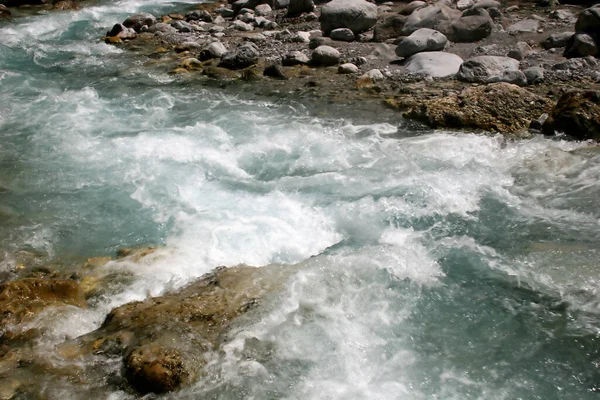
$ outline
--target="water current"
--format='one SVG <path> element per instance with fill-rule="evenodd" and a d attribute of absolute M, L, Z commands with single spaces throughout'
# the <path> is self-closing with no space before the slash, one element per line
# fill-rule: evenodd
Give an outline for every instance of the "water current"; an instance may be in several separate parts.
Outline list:
<path fill-rule="evenodd" d="M 451 132 L 409 131 L 400 120 L 380 120 L 375 112 L 351 119 L 330 104 L 322 117 L 295 101 L 270 101 L 191 84 L 144 66 L 146 60 L 97 40 L 110 25 L 139 10 L 160 13 L 182 10 L 184 3 L 124 1 L 92 4 L 80 10 L 25 16 L 0 23 L 0 251 L 6 254 L 28 248 L 58 259 L 107 255 L 122 247 L 161 245 L 161 257 L 135 269 L 135 280 L 122 292 L 88 309 L 66 313 L 54 322 L 55 337 L 75 337 L 97 328 L 110 308 L 181 286 L 220 265 L 298 264 L 284 291 L 264 307 L 261 318 L 238 326 L 234 340 L 223 348 L 223 356 L 195 385 L 166 397 L 237 399 L 593 399 L 600 381 L 600 291 L 600 209 L 600 152 L 581 144 L 543 139 L 508 141 L 499 136 Z M 249 336 L 271 343 L 270 357 L 247 361 L 237 350 Z M 132 395 L 114 390 L 111 399 L 128 398 Z M 66 389 L 57 398 L 77 397 Z M 10 268 L 9 256 L 0 268 Z"/>

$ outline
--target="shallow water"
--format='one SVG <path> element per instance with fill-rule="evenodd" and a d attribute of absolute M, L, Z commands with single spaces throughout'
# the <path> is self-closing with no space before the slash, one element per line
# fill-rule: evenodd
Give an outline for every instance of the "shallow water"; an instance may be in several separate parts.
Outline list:
<path fill-rule="evenodd" d="M 111 254 L 120 247 L 163 245 L 159 255 L 132 269 L 135 279 L 124 291 L 86 310 L 66 312 L 55 319 L 46 346 L 94 330 L 112 307 L 181 286 L 219 265 L 299 264 L 283 293 L 276 296 L 252 319 L 238 323 L 221 355 L 206 367 L 206 374 L 196 385 L 167 397 L 237 399 L 574 399 L 595 398 L 599 377 L 599 237 L 600 153 L 578 144 L 536 139 L 509 143 L 500 137 L 446 132 L 411 132 L 367 113 L 361 120 L 344 118 L 332 107 L 324 119 L 294 101 L 275 103 L 177 81 L 165 74 L 143 66 L 144 60 L 97 41 L 108 26 L 137 10 L 167 13 L 186 4 L 126 1 L 93 5 L 80 11 L 31 16 L 0 24 L 0 249 L 8 254 L 26 248 L 60 259 Z M 62 387 L 49 397 L 79 397 L 79 389 Z M 257 338 L 270 349 L 266 353 L 250 348 L 249 338 Z M 0 268 L 12 268 L 10 256 Z M 130 396 L 115 390 L 114 399 Z"/>

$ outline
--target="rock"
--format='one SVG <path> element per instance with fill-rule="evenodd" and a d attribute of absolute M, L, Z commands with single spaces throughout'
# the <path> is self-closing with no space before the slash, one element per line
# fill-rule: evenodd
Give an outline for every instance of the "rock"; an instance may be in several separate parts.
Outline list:
<path fill-rule="evenodd" d="M 179 32 L 183 33 L 187 33 L 192 32 L 192 25 L 184 21 L 172 21 L 171 26 L 177 30 Z"/>
<path fill-rule="evenodd" d="M 521 86 L 525 86 L 528 82 L 526 77 L 522 71 L 513 69 L 509 69 L 503 71 L 498 75 L 493 76 L 487 81 L 491 83 L 498 82 L 504 82 Z"/>
<path fill-rule="evenodd" d="M 285 73 L 281 67 L 275 64 L 273 64 L 265 68 L 265 69 L 263 73 L 264 76 L 270 77 L 283 80 L 289 79 L 288 78 Z"/>
<path fill-rule="evenodd" d="M 491 34 L 493 26 L 493 22 L 489 16 L 480 16 L 472 15 L 470 16 L 465 16 L 454 20 L 441 22 L 437 25 L 437 29 L 444 34 L 450 41 L 458 43 L 469 43 L 481 40 L 487 37 Z"/>
<path fill-rule="evenodd" d="M 544 77 L 544 72 L 543 68 L 539 67 L 530 67 L 526 69 L 523 72 L 526 78 L 529 85 L 541 83 L 543 81 Z"/>
<path fill-rule="evenodd" d="M 198 53 L 202 50 L 202 46 L 199 42 L 187 41 L 189 42 L 184 42 L 175 46 L 175 48 L 174 48 L 177 53 L 181 53 L 187 51 Z"/>
<path fill-rule="evenodd" d="M 494 7 L 490 7 L 492 8 L 488 8 L 487 11 L 490 17 L 495 21 L 501 22 L 504 17 L 504 16 L 501 11 L 498 8 Z"/>
<path fill-rule="evenodd" d="M 456 74 L 464 60 L 457 55 L 451 53 L 441 52 L 424 52 L 413 55 L 407 59 L 404 65 L 408 71 L 414 74 L 422 74 L 434 77 L 444 77 Z"/>
<path fill-rule="evenodd" d="M 252 13 L 248 12 L 247 13 L 241 14 L 236 17 L 236 20 L 252 25 L 256 25 L 256 17 L 252 11 Z M 244 29 L 239 29 L 242 30 Z"/>
<path fill-rule="evenodd" d="M 52 306 L 63 306 L 68 305 L 83 308 L 87 306 L 83 292 L 78 284 L 72 280 L 26 278 L 5 283 L 0 285 L 0 329 L 4 340 L 9 340 L 30 332 L 31 328 L 24 327 L 19 325 L 30 321 L 38 314 L 45 309 Z"/>
<path fill-rule="evenodd" d="M 570 39 L 576 32 L 560 32 L 562 33 L 557 33 L 549 35 L 549 37 L 544 40 L 543 45 L 544 49 L 549 50 L 547 49 L 565 47 Z"/>
<path fill-rule="evenodd" d="M 530 46 L 525 42 L 518 42 L 515 46 L 515 48 L 511 49 L 507 55 L 509 57 L 519 61 L 523 60 L 532 50 Z"/>
<path fill-rule="evenodd" d="M 237 30 L 242 31 L 246 31 L 246 32 L 254 30 L 254 27 L 251 25 L 240 20 L 236 20 L 232 23 L 232 27 Z"/>
<path fill-rule="evenodd" d="M 338 73 L 343 74 L 354 74 L 359 72 L 359 70 L 357 66 L 351 63 L 347 63 L 340 65 L 338 68 Z"/>
<path fill-rule="evenodd" d="M 323 37 L 318 37 L 311 39 L 309 42 L 309 49 L 315 49 L 320 46 L 333 44 L 332 43 L 334 42 L 329 38 Z"/>
<path fill-rule="evenodd" d="M 128 28 L 133 28 L 136 32 L 140 32 L 142 27 L 145 26 L 150 27 L 156 23 L 156 18 L 152 15 L 148 13 L 139 13 L 128 17 L 123 23 L 124 26 Z"/>
<path fill-rule="evenodd" d="M 537 32 L 539 28 L 539 21 L 535 19 L 526 19 L 511 25 L 506 29 L 508 33 L 517 34 L 515 33 Z"/>
<path fill-rule="evenodd" d="M 310 41 L 310 33 L 308 32 L 303 31 L 299 31 L 294 35 L 292 36 L 291 41 L 297 43 L 309 43 Z"/>
<path fill-rule="evenodd" d="M 236 15 L 235 14 L 234 10 L 229 8 L 223 7 L 222 7 L 217 10 L 217 12 L 224 18 L 232 18 Z"/>
<path fill-rule="evenodd" d="M 261 43 L 266 41 L 267 39 L 268 38 L 264 35 L 259 33 L 255 34 L 254 34 L 246 36 L 244 39 L 250 42 L 255 43 Z"/>
<path fill-rule="evenodd" d="M 213 19 L 211 15 L 208 11 L 204 10 L 194 10 L 185 14 L 185 19 L 187 22 L 192 21 L 196 21 L 213 22 Z"/>
<path fill-rule="evenodd" d="M 486 83 L 498 76 L 501 76 L 504 71 L 509 70 L 519 70 L 519 62 L 511 58 L 496 56 L 478 56 L 466 60 L 461 66 L 457 75 L 457 79 L 462 81 L 469 82 Z"/>
<path fill-rule="evenodd" d="M 585 140 L 592 139 L 597 141 L 600 140 L 600 92 L 592 90 L 566 92 L 561 96 L 556 105 L 552 110 L 549 117 L 543 125 L 543 130 L 544 134 L 551 135 L 555 133 L 561 132 L 580 140 Z"/>
<path fill-rule="evenodd" d="M 60 0 L 55 3 L 54 4 L 53 9 L 56 10 L 60 10 L 64 11 L 69 10 L 79 10 L 79 5 L 76 1 L 70 0 Z M 1 9 L 0 11 L 0 16 L 1 14 Z"/>
<path fill-rule="evenodd" d="M 313 12 L 311 12 L 304 15 L 304 21 L 307 22 L 317 21 L 320 18 Z"/>
<path fill-rule="evenodd" d="M 121 39 L 122 40 L 129 40 L 134 39 L 137 35 L 137 34 L 134 29 L 125 27 L 123 24 L 115 24 L 111 30 L 111 31 L 107 32 L 106 36 L 111 37 L 116 37 Z"/>
<path fill-rule="evenodd" d="M 339 29 L 335 29 L 330 32 L 329 36 L 332 40 L 341 41 L 345 41 L 350 42 L 354 41 L 355 37 L 353 31 L 347 28 L 337 28 Z"/>
<path fill-rule="evenodd" d="M 510 6 L 505 9 L 505 10 L 507 13 L 511 13 L 516 11 L 520 9 L 518 5 L 512 5 L 514 6 Z"/>
<path fill-rule="evenodd" d="M 399 14 L 404 15 L 409 15 L 411 14 L 418 9 L 427 6 L 427 4 L 425 1 L 415 0 L 409 3 L 405 6 L 399 11 Z"/>
<path fill-rule="evenodd" d="M 215 40 L 209 44 L 200 52 L 200 59 L 203 61 L 210 59 L 220 58 L 227 53 L 227 49 L 224 44 L 217 40 Z"/>
<path fill-rule="evenodd" d="M 563 21 L 571 21 L 575 20 L 575 18 L 573 14 L 568 10 L 564 9 L 559 9 L 561 10 L 556 10 L 550 13 L 549 18 L 551 19 Z"/>
<path fill-rule="evenodd" d="M 432 5 L 422 8 L 416 10 L 408 17 L 402 30 L 403 35 L 408 35 L 421 28 L 427 28 L 439 30 L 437 27 L 441 22 L 454 20 L 460 17 L 460 12 L 442 4 L 438 5 Z"/>
<path fill-rule="evenodd" d="M 0 5 L 0 17 L 6 17 L 12 15 L 11 11 L 5 5 L 1 4 Z"/>
<path fill-rule="evenodd" d="M 543 113 L 539 118 L 531 120 L 529 127 L 529 131 L 535 133 L 541 133 L 543 125 L 548 118 L 550 116 L 546 113 Z"/>
<path fill-rule="evenodd" d="M 505 134 L 526 133 L 531 119 L 548 111 L 551 106 L 549 101 L 518 86 L 505 83 L 495 83 L 483 86 L 470 86 L 460 93 L 421 102 L 404 114 L 407 118 L 416 119 L 434 128 L 472 128 L 498 132 Z"/>
<path fill-rule="evenodd" d="M 384 76 L 380 70 L 378 69 L 372 69 L 367 72 L 360 77 L 359 79 L 369 79 L 374 82 L 384 80 Z"/>
<path fill-rule="evenodd" d="M 303 53 L 299 51 L 293 51 L 293 52 L 286 54 L 282 59 L 282 65 L 284 66 L 288 66 L 303 65 L 308 64 L 309 60 L 308 56 Z"/>
<path fill-rule="evenodd" d="M 193 376 L 191 372 L 192 368 L 184 366 L 185 362 L 180 351 L 167 347 L 154 344 L 138 347 L 128 355 L 125 361 L 125 373 L 129 382 L 136 390 L 142 394 L 153 393 L 163 393 L 172 391 L 190 382 Z"/>
<path fill-rule="evenodd" d="M 263 16 L 263 17 L 271 15 L 273 12 L 273 10 L 270 5 L 266 4 L 258 4 L 254 9 L 254 13 L 255 11 L 256 15 Z"/>
<path fill-rule="evenodd" d="M 411 35 L 403 39 L 395 50 L 396 55 L 400 57 L 409 57 L 417 53 L 429 51 L 436 51 L 443 50 L 447 43 L 447 39 L 446 36 L 439 32 L 428 28 L 421 28 L 412 33 Z"/>
<path fill-rule="evenodd" d="M 324 66 L 328 66 L 337 65 L 341 56 L 339 51 L 334 48 L 329 46 L 324 45 L 318 47 L 313 51 L 311 59 L 315 65 Z"/>
<path fill-rule="evenodd" d="M 273 0 L 272 8 L 277 9 L 275 10 L 286 8 L 289 6 L 290 0 Z"/>
<path fill-rule="evenodd" d="M 594 35 L 598 35 L 600 31 L 600 5 L 596 5 L 583 11 L 579 16 L 576 22 L 575 27 L 576 32 L 580 33 L 586 33 Z"/>
<path fill-rule="evenodd" d="M 474 4 L 472 8 L 488 9 L 489 8 L 500 8 L 502 4 L 498 1 L 494 0 L 479 0 Z"/>
<path fill-rule="evenodd" d="M 570 59 L 565 62 L 555 64 L 552 68 L 552 70 L 557 71 L 564 71 L 566 70 L 574 72 L 581 72 L 590 68 L 594 68 L 598 65 L 598 61 L 594 57 L 588 56 L 589 57 L 576 58 Z"/>
<path fill-rule="evenodd" d="M 599 54 L 597 45 L 595 42 L 593 37 L 588 34 L 584 33 L 579 33 L 572 36 L 568 41 L 565 49 L 564 56 L 567 58 L 577 58 L 591 56 L 596 56 Z"/>
<path fill-rule="evenodd" d="M 373 31 L 374 35 L 373 40 L 377 42 L 383 42 L 389 39 L 394 39 L 399 37 L 403 35 L 402 30 L 406 21 L 407 17 L 400 15 L 391 15 L 379 20 L 374 27 Z"/>
<path fill-rule="evenodd" d="M 246 68 L 257 63 L 260 55 L 256 46 L 250 43 L 245 43 L 247 44 L 243 44 L 233 51 L 228 52 L 223 55 L 220 62 L 218 66 L 224 68 L 236 70 Z"/>
<path fill-rule="evenodd" d="M 339 28 L 349 28 L 355 35 L 371 28 L 377 23 L 377 6 L 364 0 L 333 0 L 322 7 L 320 19 L 322 31 L 327 35 L 333 30 Z"/>
<path fill-rule="evenodd" d="M 474 1 L 472 0 L 458 0 L 456 4 L 456 6 L 458 10 L 463 11 L 473 6 L 474 5 Z"/>
<path fill-rule="evenodd" d="M 315 7 L 313 0 L 289 0 L 288 10 L 286 16 L 289 17 L 295 17 L 299 16 L 303 13 L 309 13 L 313 11 Z"/>

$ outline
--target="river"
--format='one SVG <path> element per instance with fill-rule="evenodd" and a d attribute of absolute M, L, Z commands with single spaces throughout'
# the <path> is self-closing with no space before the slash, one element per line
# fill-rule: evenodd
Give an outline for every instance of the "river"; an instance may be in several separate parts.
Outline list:
<path fill-rule="evenodd" d="M 162 245 L 162 256 L 135 272 L 135 279 L 124 291 L 88 309 L 67 313 L 56 320 L 53 338 L 78 336 L 97 328 L 110 308 L 182 286 L 217 266 L 299 264 L 278 301 L 267 305 L 261 319 L 247 322 L 223 352 L 224 356 L 193 386 L 166 397 L 177 398 L 262 399 L 593 399 L 600 384 L 599 302 L 600 242 L 600 152 L 579 143 L 543 139 L 508 141 L 499 136 L 437 131 L 410 132 L 398 121 L 380 120 L 375 112 L 351 119 L 330 104 L 324 117 L 295 101 L 271 101 L 186 83 L 144 65 L 147 60 L 98 41 L 110 25 L 139 10 L 160 14 L 182 9 L 185 3 L 126 1 L 92 4 L 78 11 L 43 13 L 0 23 L 0 250 L 6 254 L 29 248 L 59 260 L 112 254 L 120 247 Z M 267 360 L 249 361 L 233 350 L 245 336 L 267 340 L 274 346 Z M 114 389 L 111 399 L 128 398 L 132 395 Z M 54 398 L 77 397 L 67 389 Z"/>

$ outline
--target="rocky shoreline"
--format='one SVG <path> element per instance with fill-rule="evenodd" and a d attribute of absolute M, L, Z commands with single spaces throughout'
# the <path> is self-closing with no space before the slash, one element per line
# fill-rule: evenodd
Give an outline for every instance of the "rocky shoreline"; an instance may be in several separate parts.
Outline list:
<path fill-rule="evenodd" d="M 368 103 L 382 104 L 431 127 L 498 132 L 512 136 L 525 137 L 542 131 L 549 136 L 558 133 L 582 140 L 600 138 L 600 103 L 596 100 L 600 77 L 596 39 L 600 24 L 597 14 L 600 8 L 584 8 L 575 6 L 543 7 L 530 3 L 503 5 L 496 1 L 427 3 L 423 2 L 371 4 L 363 0 L 337 0 L 321 5 L 306 2 L 238 1 L 232 4 L 206 2 L 188 13 L 159 16 L 139 13 L 112 27 L 103 41 L 149 56 L 148 64 L 180 76 L 181 80 L 224 86 L 236 84 L 254 93 L 265 95 L 276 93 L 316 102 L 325 101 L 352 106 Z M 562 96 L 571 91 L 578 91 L 576 95 Z"/>

